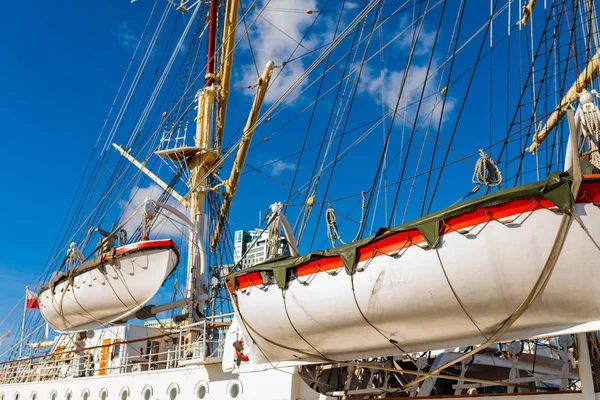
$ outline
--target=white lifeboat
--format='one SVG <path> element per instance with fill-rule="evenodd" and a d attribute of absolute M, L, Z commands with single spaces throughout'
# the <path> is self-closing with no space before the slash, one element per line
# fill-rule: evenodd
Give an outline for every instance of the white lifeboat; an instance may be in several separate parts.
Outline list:
<path fill-rule="evenodd" d="M 41 313 L 50 326 L 58 332 L 70 332 L 87 330 L 103 325 L 120 321 L 132 316 L 145 305 L 158 291 L 164 282 L 177 266 L 179 261 L 179 249 L 172 239 L 147 240 L 116 248 L 55 277 L 39 291 L 38 299 Z"/>
<path fill-rule="evenodd" d="M 559 193 L 570 195 L 568 183 L 556 185 L 556 191 L 547 196 L 548 183 L 541 182 L 536 185 L 501 191 L 451 208 L 398 228 L 381 231 L 375 236 L 350 245 L 302 257 L 276 260 L 241 271 L 229 277 L 228 284 L 237 318 L 243 331 L 251 362 L 261 363 L 291 360 L 343 360 L 439 349 L 483 343 L 515 312 L 534 287 L 547 260 L 564 213 L 554 202 Z M 598 330 L 600 325 L 600 272 L 598 268 L 600 231 L 600 175 L 585 176 L 577 200 L 568 198 L 574 218 L 567 232 L 565 242 L 546 286 L 525 312 L 498 340 L 512 340 L 559 333 Z M 352 257 L 352 271 L 348 272 L 347 258 Z M 427 235 L 436 237 L 433 247 Z"/>

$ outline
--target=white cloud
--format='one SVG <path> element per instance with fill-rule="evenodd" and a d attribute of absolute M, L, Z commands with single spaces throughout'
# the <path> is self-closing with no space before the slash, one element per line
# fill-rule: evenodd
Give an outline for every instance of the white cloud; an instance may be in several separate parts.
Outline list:
<path fill-rule="evenodd" d="M 164 192 L 158 185 L 152 184 L 144 188 L 134 187 L 131 191 L 128 199 L 119 201 L 119 206 L 123 211 L 123 220 L 131 215 L 138 206 L 143 203 L 146 198 L 154 200 L 158 200 L 159 196 Z M 154 225 L 154 228 L 150 234 L 150 238 L 172 238 L 177 239 L 182 237 L 182 231 L 187 229 L 179 223 L 174 223 L 172 218 L 165 220 L 161 215 L 157 220 L 157 224 Z M 142 220 L 142 213 L 139 209 L 135 216 L 125 225 L 125 229 L 129 235 L 132 235 L 141 224 Z M 168 203 L 173 205 L 173 200 Z"/>
<path fill-rule="evenodd" d="M 292 163 L 293 162 L 288 162 L 281 160 L 271 160 L 267 163 L 265 163 L 271 167 L 270 174 L 273 176 L 278 176 L 287 170 L 293 170 L 296 168 L 296 164 Z"/>
<path fill-rule="evenodd" d="M 280 10 L 287 9 L 301 10 L 315 9 L 317 4 L 316 0 L 281 0 L 276 3 L 276 7 L 267 7 L 256 21 L 250 33 L 254 54 L 259 71 L 261 72 L 268 61 L 273 61 L 277 64 L 287 61 L 308 28 L 317 15 L 297 12 L 285 12 Z M 278 99 L 297 79 L 305 70 L 304 60 L 297 60 L 276 71 L 270 87 L 266 95 L 265 102 L 270 103 Z M 243 82 L 247 87 L 257 81 L 256 69 L 252 63 L 243 67 Z M 301 44 L 310 50 L 321 43 L 321 38 L 313 36 L 304 39 Z M 249 15 L 249 22 L 255 19 L 259 11 L 253 15 Z M 295 54 L 301 54 L 307 51 L 300 47 Z M 297 90 L 300 90 L 309 82 L 305 81 Z"/>
<path fill-rule="evenodd" d="M 415 118 L 419 102 L 421 102 L 417 124 L 424 122 L 427 126 L 430 120 L 435 128 L 440 120 L 444 98 L 440 92 L 443 87 L 440 83 L 440 73 L 434 73 L 438 70 L 438 66 L 434 59 L 427 75 L 427 61 L 420 65 L 415 62 L 411 66 L 405 79 L 406 70 L 391 70 L 387 68 L 383 68 L 378 71 L 368 65 L 364 65 L 361 77 L 361 84 L 370 94 L 379 98 L 391 111 L 395 108 L 401 86 L 404 79 L 404 86 L 398 108 L 398 115 L 394 121 L 400 124 L 407 123 L 411 124 Z M 444 108 L 444 119 L 452 111 L 455 101 L 448 96 Z M 424 98 L 420 101 L 422 92 Z M 423 93 L 423 84 L 426 88 Z"/>
<path fill-rule="evenodd" d="M 134 48 L 138 42 L 139 38 L 134 35 L 132 30 L 128 23 L 122 22 L 119 26 L 116 35 L 119 42 L 123 47 L 128 48 Z"/>
<path fill-rule="evenodd" d="M 433 47 L 435 41 L 436 33 L 435 31 L 427 31 L 425 27 L 423 27 L 419 35 L 417 43 L 415 47 L 414 56 L 420 56 L 429 54 Z M 414 40 L 413 33 L 411 29 L 401 36 L 401 38 L 398 42 L 399 46 L 403 49 L 408 51 L 411 47 Z M 406 29 L 403 26 L 402 29 Z"/>

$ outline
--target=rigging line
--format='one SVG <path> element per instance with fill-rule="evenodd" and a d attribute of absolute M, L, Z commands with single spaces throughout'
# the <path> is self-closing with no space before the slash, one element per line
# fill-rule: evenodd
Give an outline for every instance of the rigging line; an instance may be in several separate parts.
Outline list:
<path fill-rule="evenodd" d="M 171 69 L 180 50 L 198 11 L 200 7 L 196 6 L 192 15 L 171 55 L 171 56 L 163 70 L 163 72 L 143 112 L 136 125 L 132 131 L 132 135 L 125 146 L 127 149 L 131 144 L 133 139 L 138 133 L 147 119 L 155 103 Z"/>
<path fill-rule="evenodd" d="M 280 127 L 275 132 L 252 147 L 251 150 L 262 144 L 271 137 L 297 117 L 303 112 L 310 108 L 310 106 L 314 104 L 313 102 L 294 117 L 286 122 Z M 383 49 L 392 43 L 394 43 L 397 38 L 402 35 L 416 23 L 416 20 L 394 37 L 395 38 L 390 39 L 384 47 L 373 54 L 368 60 L 370 60 L 375 56 L 383 51 Z M 359 83 L 359 88 L 378 103 L 392 111 L 392 108 L 387 106 L 381 99 L 374 95 L 372 93 Z M 341 76 L 341 72 L 335 68 L 335 65 L 349 53 L 345 53 L 339 60 L 333 63 L 332 67 L 327 69 L 319 76 L 322 77 L 326 73 L 332 70 L 340 74 Z M 297 98 L 310 89 L 317 80 L 313 80 L 298 94 Z M 269 119 L 269 121 L 289 106 L 287 104 L 278 109 Z M 338 85 L 343 81 L 340 80 L 324 93 L 327 94 L 334 89 Z M 345 78 L 346 80 L 360 67 L 357 67 L 351 70 L 351 73 L 347 74 Z M 426 12 L 430 12 L 438 6 L 443 1 L 440 1 Z M 399 115 L 406 123 L 411 124 L 407 119 Z M 379 24 L 377 28 L 380 28 L 388 18 L 386 18 L 383 22 Z M 419 89 L 420 85 L 418 85 L 411 94 Z M 420 19 L 424 18 L 426 14 L 422 14 L 419 18 Z M 372 25 L 367 23 L 366 27 L 370 27 Z M 412 105 L 413 103 L 408 104 Z"/>
<path fill-rule="evenodd" d="M 526 151 L 522 151 L 519 158 L 519 162 L 517 170 L 517 176 L 515 179 L 514 183 L 516 186 L 517 180 L 520 176 L 520 172 L 522 168 L 523 160 L 525 156 Z M 532 133 L 531 125 L 530 125 L 525 137 L 525 142 L 529 141 L 530 134 Z M 547 32 L 547 28 L 549 21 L 548 19 L 544 28 L 544 32 L 543 37 L 545 37 Z M 540 38 L 540 42 L 538 45 L 538 50 L 541 48 L 542 43 Z M 532 69 L 535 62 L 535 58 L 532 62 Z M 574 15 L 576 22 L 576 9 Z M 547 61 L 551 58 L 549 53 Z M 538 51 L 536 50 L 536 60 Z M 546 73 L 547 69 L 543 72 Z M 576 57 L 576 55 L 573 56 Z M 534 105 L 537 106 L 537 104 Z M 533 119 L 533 113 L 532 116 Z M 540 89 L 541 91 L 541 86 Z"/>
<path fill-rule="evenodd" d="M 96 142 L 92 151 L 92 155 L 94 154 L 98 146 L 100 138 L 103 134 L 120 94 L 128 75 L 140 45 L 144 38 L 155 11 L 157 3 L 156 1 L 152 7 L 148 18 L 143 29 L 133 54 L 126 69 L 126 70 L 116 94 L 110 107 L 106 118 L 99 134 Z M 91 164 L 93 157 L 90 156 L 87 162 L 76 189 L 75 193 L 67 210 L 67 215 L 68 215 L 73 206 L 78 193 L 83 184 L 83 181 Z M 64 218 L 55 239 L 54 243 L 51 248 L 54 249 L 58 243 L 60 235 L 68 219 Z M 52 249 L 46 262 L 49 261 L 53 251 Z M 94 168 L 95 170 L 98 166 L 98 161 Z"/>
<path fill-rule="evenodd" d="M 286 293 L 285 289 L 281 289 L 282 302 L 283 304 L 285 313 L 287 318 L 290 325 L 294 331 L 302 341 L 303 341 L 315 351 L 320 357 L 325 358 L 327 357 L 312 344 L 302 335 L 300 333 L 292 321 L 287 306 L 286 296 L 285 293 Z"/>
<path fill-rule="evenodd" d="M 310 181 L 314 181 L 307 190 L 304 200 L 305 204 L 309 197 L 314 195 L 319 184 L 323 169 L 323 164 L 331 147 L 333 134 L 335 134 L 334 130 L 330 133 L 321 165 L 318 172 L 315 174 L 319 161 L 327 133 L 331 125 L 334 115 L 332 111 L 328 116 L 326 125 L 323 130 L 322 140 L 322 144 L 316 157 L 311 174 Z M 305 228 L 311 212 L 311 208 L 307 207 L 303 213 L 299 213 L 298 217 L 294 225 L 294 229 L 297 233 L 297 243 L 300 243 L 304 233 Z M 347 74 L 350 57 L 353 55 L 351 50 L 345 55 L 346 61 L 340 80 L 340 84 L 337 88 L 333 104 L 340 104 L 338 100 L 342 90 L 341 82 Z M 325 71 L 321 77 L 320 88 L 324 81 L 330 58 L 331 51 L 324 60 L 326 60 Z M 359 32 L 359 28 L 354 33 L 350 49 L 354 47 Z M 343 12 L 340 12 L 336 27 L 336 34 L 342 20 Z M 316 101 L 311 114 L 311 118 L 313 117 L 317 106 Z M 346 0 L 344 0 L 342 8 L 345 7 Z M 338 39 L 334 37 L 334 42 Z M 339 106 L 338 108 L 338 116 L 339 114 Z"/>
<path fill-rule="evenodd" d="M 86 207 L 86 204 L 89 204 L 93 196 L 88 193 L 91 189 L 98 186 L 91 185 L 91 183 L 94 179 L 98 179 L 102 174 L 98 175 L 98 169 L 95 174 L 88 183 L 86 191 L 83 196 L 80 196 L 85 200 L 82 202 L 80 202 L 77 211 L 73 215 L 72 222 L 71 220 L 70 226 L 73 226 L 77 221 L 77 216 L 81 214 L 80 210 Z M 97 166 L 101 160 L 105 158 L 105 153 L 99 157 Z"/>
<path fill-rule="evenodd" d="M 385 119 L 379 119 L 376 124 L 372 126 L 364 133 L 360 136 L 351 144 L 346 148 L 323 168 L 323 170 L 327 170 L 335 164 L 336 160 L 340 160 L 350 153 L 350 151 L 354 148 L 370 135 Z M 308 181 L 303 185 L 301 185 L 299 189 L 307 192 L 310 188 L 310 181 Z M 327 201 L 324 198 L 323 202 L 313 201 L 313 205 L 316 204 L 323 204 Z M 303 194 L 297 190 L 295 191 L 301 194 Z"/>
<path fill-rule="evenodd" d="M 456 35 L 456 40 L 454 46 L 453 54 L 456 55 L 462 25 L 462 21 L 464 13 L 464 9 L 466 8 L 466 2 L 461 2 L 462 12 L 457 16 L 452 35 L 453 40 Z M 438 145 L 434 145 L 433 152 L 426 181 L 424 194 L 420 213 L 421 217 L 423 214 L 433 166 Z M 435 139 L 436 144 L 438 141 L 444 114 L 447 97 L 445 95 L 442 102 L 442 110 L 438 121 Z M 452 72 L 454 67 L 454 63 L 455 57 L 453 56 L 450 65 L 446 85 L 447 89 L 450 85 L 450 80 L 452 76 Z M 407 203 L 402 221 L 404 221 L 408 208 L 408 201 Z M 396 203 L 397 196 L 399 195 L 400 185 L 399 185 L 396 193 L 395 202 Z M 449 52 L 452 45 L 452 40 L 451 40 L 448 51 Z M 450 151 L 450 146 L 446 146 L 447 151 Z M 493 14 L 492 9 L 489 13 Z M 403 174 L 405 166 L 404 166 L 402 172 Z M 413 187 L 415 181 L 413 179 Z M 406 166 L 406 158 L 405 160 L 405 164 Z"/>
<path fill-rule="evenodd" d="M 471 76 L 468 84 L 466 89 L 465 98 L 467 97 L 471 87 L 474 80 L 476 70 L 480 60 L 481 54 L 485 45 L 487 33 L 489 28 L 489 24 L 488 23 L 484 37 L 480 47 L 478 56 L 475 62 Z M 441 178 L 443 174 L 444 169 L 444 165 L 446 164 L 449 152 L 446 151 L 443 158 L 442 167 L 437 177 L 436 183 L 434 187 L 427 211 L 428 214 L 431 209 Z M 460 108 L 454 128 L 451 135 L 448 148 L 451 148 L 461 117 L 465 107 L 466 101 L 463 101 Z M 495 9 L 498 3 L 498 0 L 496 0 L 494 7 Z"/>
<path fill-rule="evenodd" d="M 134 92 L 135 91 L 147 64 L 153 51 L 157 41 L 162 31 L 164 24 L 171 9 L 171 6 L 167 4 L 155 31 L 142 58 L 142 59 L 121 107 L 107 138 L 101 152 L 101 156 L 105 152 L 112 141 L 118 127 L 121 123 L 125 112 L 129 105 Z"/>
<path fill-rule="evenodd" d="M 441 0 L 423 14 L 415 21 L 401 30 L 382 47 L 376 51 L 365 60 L 365 63 L 367 63 L 377 56 L 383 53 L 383 50 L 394 43 L 397 43 L 397 39 L 404 35 L 409 30 L 419 21 L 425 18 L 427 14 L 436 8 L 436 7 L 444 1 Z M 372 98 L 380 104 L 384 105 L 386 104 L 359 83 L 359 87 Z M 325 70 L 324 74 L 332 70 L 342 75 L 342 73 L 334 67 L 337 63 L 347 56 L 348 52 L 341 56 L 339 60 L 333 63 L 331 68 Z M 380 22 L 375 29 L 380 29 L 385 23 L 391 20 L 391 16 L 377 20 Z M 352 68 L 348 74 L 347 74 L 345 79 L 349 79 L 351 75 L 358 71 L 360 65 Z M 312 81 L 303 89 L 301 93 L 305 92 L 310 87 L 316 82 Z M 289 106 L 285 105 L 276 112 L 270 117 L 272 118 L 281 112 L 281 110 Z M 364 29 L 372 27 L 373 24 L 365 24 Z M 369 38 L 364 38 L 356 44 L 359 45 Z M 414 92 L 419 89 L 420 85 L 415 88 Z M 388 109 L 392 110 L 392 108 L 386 106 Z M 336 83 L 335 86 L 341 83 L 341 80 L 340 83 Z M 421 2 L 428 1 L 430 0 L 424 0 Z M 405 4 L 410 0 L 406 0 Z"/>
<path fill-rule="evenodd" d="M 375 24 L 373 24 L 366 43 L 359 70 L 356 74 L 354 86 L 350 90 L 350 96 L 345 103 L 343 110 L 339 106 L 331 135 L 333 136 L 338 130 L 343 118 L 343 115 L 346 114 L 344 125 L 342 132 L 346 130 L 349 122 L 350 116 L 354 107 L 357 90 L 357 85 L 362 75 L 365 60 L 368 53 L 375 30 Z M 344 137 L 343 135 L 338 142 L 338 144 L 326 187 L 322 199 L 326 200 L 331 184 L 343 141 Z M 316 235 L 322 215 L 324 204 L 321 204 L 317 217 L 314 233 L 308 251 L 312 251 Z M 323 157 L 319 173 L 319 178 L 322 174 L 324 163 L 329 151 L 330 146 L 334 143 L 330 141 Z M 355 33 L 351 47 L 354 47 L 357 37 L 359 41 L 362 37 L 367 17 L 364 18 L 363 28 L 360 32 L 360 37 Z M 382 11 L 380 2 L 379 8 L 375 15 L 375 21 L 380 16 Z M 316 186 L 319 182 L 316 182 L 313 189 L 313 193 L 316 193 Z M 348 85 L 345 85 L 342 96 L 343 98 Z M 353 57 L 353 62 L 358 52 L 358 46 Z M 349 111 L 346 113 L 346 108 Z"/>
<path fill-rule="evenodd" d="M 413 39 L 406 62 L 404 72 L 398 93 L 393 115 L 391 120 L 383 147 L 382 154 L 386 152 L 394 125 L 397 112 L 402 100 L 405 86 L 416 49 L 418 40 L 425 20 L 423 18 L 417 30 L 413 35 Z M 378 177 L 382 170 L 384 157 L 380 157 L 380 159 L 375 173 L 365 212 L 365 218 L 368 219 L 373 199 L 373 191 L 377 182 Z M 394 201 L 390 218 L 392 220 L 394 213 L 395 205 Z M 364 230 L 364 225 L 360 231 L 360 237 L 362 237 Z M 429 0 L 425 6 L 425 15 L 427 12 Z M 411 134 L 410 143 L 412 143 L 413 136 Z"/>
<path fill-rule="evenodd" d="M 435 249 L 436 255 L 445 278 L 448 285 L 454 297 L 464 313 L 469 319 L 475 327 L 480 333 L 486 341 L 489 339 L 488 337 L 482 330 L 471 315 L 467 310 L 466 307 L 458 295 L 455 289 L 450 280 L 447 272 L 443 262 L 439 253 L 439 249 L 436 247 Z M 484 227 L 485 225 L 488 223 L 484 223 Z"/>
<path fill-rule="evenodd" d="M 157 132 L 159 131 L 160 127 L 159 125 L 159 129 L 158 127 Z M 194 82 L 198 79 L 196 76 L 196 80 L 195 78 Z M 175 105 L 179 104 L 179 103 L 181 100 L 180 101 Z M 187 92 L 186 93 L 187 95 Z"/>
<path fill-rule="evenodd" d="M 299 353 L 312 358 L 321 360 L 332 364 L 364 368 L 368 368 L 384 370 L 395 373 L 417 376 L 422 377 L 418 379 L 423 380 L 430 377 L 443 379 L 456 380 L 457 375 L 446 375 L 429 372 L 421 372 L 410 370 L 400 370 L 396 369 L 351 362 L 337 361 L 328 357 L 322 358 L 317 355 L 295 348 L 290 347 L 272 340 L 264 336 L 253 327 L 243 316 L 236 297 L 232 297 L 240 318 L 240 322 L 245 326 L 245 331 L 252 341 L 253 345 L 255 345 L 267 361 L 273 368 L 277 369 L 269 359 L 265 352 L 254 337 L 253 333 L 269 344 L 290 351 Z M 532 388 L 527 386 L 505 382 L 499 382 L 482 380 L 470 378 L 462 378 L 462 380 L 494 385 L 501 384 L 505 386 L 515 387 Z M 405 390 L 406 385 L 402 388 Z"/>
<path fill-rule="evenodd" d="M 70 238 L 69 242 L 74 241 L 75 237 L 81 230 L 83 228 L 84 224 L 88 222 L 93 215 L 93 213 L 87 217 L 81 225 Z M 67 248 L 68 244 L 65 244 L 59 251 L 51 262 L 52 263 L 48 265 L 47 269 L 55 262 L 62 253 Z M 113 185 L 114 187 L 121 179 L 130 167 L 129 167 L 121 174 L 120 178 L 116 179 Z M 134 176 L 128 183 L 129 184 L 135 180 L 138 175 L 142 173 L 140 170 Z M 121 195 L 126 191 L 123 189 L 119 195 Z M 115 204 L 117 200 L 113 200 L 113 205 Z M 107 209 L 102 217 L 109 211 Z M 105 197 L 109 194 L 105 194 L 104 198 Z M 99 204 L 101 204 L 102 198 Z M 99 207 L 97 205 L 96 209 Z"/>
<path fill-rule="evenodd" d="M 313 122 L 321 92 L 325 79 L 325 74 L 329 65 L 331 54 L 329 54 L 325 60 L 324 72 L 321 77 L 317 91 L 316 99 L 313 103 L 313 105 L 303 141 L 302 147 L 298 159 L 298 168 L 295 168 L 293 177 L 290 185 L 290 189 L 288 192 L 286 203 L 289 203 L 292 195 L 292 190 L 294 187 L 304 154 L 310 130 Z M 340 11 L 333 35 L 334 40 L 336 36 L 337 36 L 341 21 L 345 4 L 345 0 L 342 4 L 342 11 Z M 312 180 L 314 176 L 316 168 L 316 163 L 314 164 L 310 180 Z M 320 155 L 324 141 L 323 139 L 317 158 L 321 156 Z M 298 219 L 294 225 L 293 229 L 295 232 L 298 221 Z M 283 212 L 287 211 L 287 206 L 284 206 Z M 305 196 L 304 203 L 308 199 Z M 325 130 L 323 136 L 325 136 Z"/>
<path fill-rule="evenodd" d="M 430 372 L 435 373 L 440 372 L 457 363 L 477 353 L 486 348 L 497 340 L 500 336 L 508 331 L 514 324 L 529 308 L 548 284 L 567 237 L 572 222 L 574 218 L 574 210 L 566 213 L 562 216 L 551 248 L 543 267 L 532 288 L 526 297 L 517 308 L 502 324 L 487 341 L 470 351 L 463 354 L 455 359 L 450 361 Z M 570 192 L 573 197 L 577 198 L 581 183 L 581 171 L 578 163 L 574 163 L 573 182 Z M 419 378 L 402 387 L 405 389 L 423 381 L 423 378 Z M 573 144 L 575 139 L 572 132 L 570 138 Z M 571 114 L 568 118 L 573 118 Z M 576 152 L 576 148 L 572 150 Z"/>
<path fill-rule="evenodd" d="M 425 81 L 427 81 L 429 76 L 434 57 L 435 51 L 438 41 L 440 32 L 442 27 L 442 23 L 445 12 L 446 2 L 442 8 L 442 9 L 428 63 L 425 77 Z M 445 95 L 443 99 L 441 112 L 439 116 L 438 126 L 435 137 L 433 153 L 429 169 L 431 171 L 435 157 L 435 152 L 437 148 L 436 144 L 439 140 L 439 135 L 441 128 L 441 122 L 444 116 L 444 109 L 447 97 Z M 423 98 L 427 86 L 424 82 L 421 94 L 421 100 L 418 105 L 414 119 L 416 124 L 418 120 Z M 420 156 L 419 157 L 419 165 L 426 143 L 426 138 L 424 138 Z M 433 108 L 430 121 L 430 127 L 434 117 L 435 103 Z M 408 155 L 410 151 L 410 143 L 405 160 L 405 166 L 408 159 Z M 441 80 L 440 80 L 436 94 L 440 92 Z M 415 129 L 413 128 L 410 134 L 412 138 L 415 134 Z M 448 75 L 450 77 L 451 75 L 453 63 L 451 63 L 450 71 Z M 424 197 L 421 213 L 422 215 L 425 199 Z M 409 204 L 409 200 L 407 200 L 405 214 Z M 418 171 L 419 166 L 417 165 L 414 172 Z M 399 193 L 400 185 L 398 185 L 397 194 Z M 390 225 L 392 220 L 390 215 L 389 223 Z M 455 43 L 458 43 L 458 36 Z M 414 186 L 415 180 L 413 180 L 413 188 Z M 394 209 L 395 207 L 396 199 L 394 202 Z M 404 167 L 401 173 L 404 173 Z M 395 213 L 392 210 L 392 215 Z M 428 184 L 426 184 L 427 189 Z"/>
<path fill-rule="evenodd" d="M 433 147 L 433 153 L 429 170 L 430 172 L 433 167 L 433 162 L 435 158 L 435 152 L 437 148 L 436 144 L 439 139 L 439 133 L 441 129 L 441 125 L 444 115 L 444 109 L 447 97 L 443 95 L 442 108 L 439 116 L 437 129 Z M 429 122 L 427 130 L 424 132 L 428 132 L 433 124 L 436 108 L 438 105 L 438 99 L 442 89 L 441 87 L 442 83 L 440 78 L 437 89 L 434 93 L 435 94 L 434 101 L 429 117 Z M 414 188 L 416 184 L 416 179 L 413 178 L 405 204 L 405 210 L 402 218 L 401 223 L 405 221 L 408 211 Z M 433 60 L 433 55 L 437 42 L 443 16 L 443 12 L 439 22 L 439 24 L 435 39 L 434 46 L 432 50 L 426 73 L 426 77 L 429 76 L 431 64 Z M 415 174 L 418 172 L 427 141 L 429 135 L 426 134 L 424 138 L 415 168 Z M 424 85 L 422 90 L 421 97 L 415 118 L 415 122 L 416 124 L 420 112 L 422 101 L 426 86 Z M 406 162 L 408 159 L 409 152 L 408 151 L 404 160 Z M 414 128 L 411 133 L 411 137 L 415 135 Z M 453 33 L 453 37 L 456 32 L 456 24 Z M 451 39 L 449 47 L 451 47 L 452 40 Z M 397 189 L 399 192 L 400 188 L 400 184 Z M 403 175 L 405 170 L 402 170 L 402 177 Z M 424 118 L 423 124 L 424 123 L 427 118 Z M 445 73 L 445 68 L 442 75 Z M 423 202 L 425 201 L 425 196 Z"/>
<path fill-rule="evenodd" d="M 381 20 L 372 22 L 375 23 L 379 22 L 380 26 L 389 20 L 402 12 L 417 6 L 410 5 L 410 6 L 405 8 L 403 7 L 411 1 L 409 0 L 405 0 L 396 10 Z M 329 42 L 316 47 L 312 50 L 310 50 L 290 60 L 289 62 L 295 61 L 310 54 L 314 53 L 330 45 L 333 42 Z M 392 42 L 396 40 L 399 36 L 397 33 L 392 40 Z M 372 24 L 367 24 L 364 28 L 370 28 Z M 419 0 L 419 4 L 423 3 L 428 0 Z M 388 46 L 392 43 L 388 41 L 388 43 L 384 48 Z M 391 5 L 384 5 L 384 7 L 393 6 Z M 376 56 L 378 53 L 372 54 Z M 373 57 L 371 57 L 366 61 L 368 61 Z"/>
<path fill-rule="evenodd" d="M 287 60 L 282 63 L 282 67 L 280 68 L 272 79 L 269 85 L 272 87 L 283 72 L 290 60 L 299 48 L 301 47 L 307 50 L 309 50 L 302 44 L 315 25 L 321 15 L 322 14 L 317 14 L 310 26 L 306 30 L 303 35 L 299 42 L 277 26 L 261 14 L 261 18 L 287 37 L 297 44 L 296 46 L 290 54 Z M 342 10 L 339 14 L 342 15 L 345 2 L 342 5 Z M 327 0 L 324 6 L 328 4 L 330 0 Z"/>
<path fill-rule="evenodd" d="M 391 344 L 395 347 L 411 361 L 413 365 L 417 366 L 416 360 L 398 344 L 398 342 L 384 334 L 382 330 L 378 328 L 367 318 L 359 304 L 358 299 L 356 295 L 355 284 L 354 278 L 355 274 L 350 275 L 352 293 L 356 308 L 364 321 L 378 333 Z"/>
<path fill-rule="evenodd" d="M 352 31 L 360 22 L 364 18 L 379 4 L 381 0 L 370 0 L 369 4 L 347 25 L 338 38 L 334 40 L 326 50 L 322 53 L 317 58 L 303 73 L 286 91 L 279 99 L 274 102 L 271 106 L 257 121 L 250 129 L 254 129 L 268 119 L 275 109 L 276 109 L 289 97 L 291 93 L 297 89 L 300 85 L 323 61 Z"/>
<path fill-rule="evenodd" d="M 257 65 L 255 55 L 250 38 L 250 35 L 246 35 L 247 40 L 251 56 L 256 73 L 258 78 L 261 74 Z M 245 15 L 244 7 L 243 2 L 239 2 L 240 7 L 242 15 Z M 245 18 L 242 18 L 245 30 L 247 32 L 249 31 L 246 20 Z"/>
<path fill-rule="evenodd" d="M 158 131 L 158 130 L 157 129 L 157 131 Z"/>
<path fill-rule="evenodd" d="M 132 56 L 127 67 L 116 94 L 110 107 L 106 118 L 99 134 L 93 150 L 92 151 L 92 155 L 96 150 L 100 139 L 105 129 L 114 108 L 119 97 L 125 81 L 135 58 L 140 45 L 142 42 L 153 16 L 157 2 L 155 2 L 152 7 L 148 18 L 146 22 Z M 91 164 L 93 157 L 89 157 L 77 187 L 74 195 L 68 208 L 67 215 L 71 209 L 79 191 L 82 186 L 84 179 Z M 64 218 L 61 226 L 59 229 L 59 233 L 62 231 L 68 219 Z M 59 240 L 60 234 L 56 236 L 55 241 L 51 248 L 55 248 Z M 50 260 L 51 255 L 49 255 L 47 262 Z M 51 250 L 50 254 L 52 254 Z"/>
<path fill-rule="evenodd" d="M 527 88 L 529 80 L 529 73 L 526 79 L 525 85 L 520 84 L 523 89 L 521 92 L 518 104 L 513 115 L 512 121 L 506 135 L 507 139 L 514 125 L 518 123 L 516 120 L 518 114 L 522 112 L 522 107 L 518 106 L 522 104 L 525 93 L 525 89 Z M 556 43 L 556 40 L 561 37 L 558 34 L 558 25 L 564 15 L 563 10 L 566 11 L 566 8 L 564 8 L 559 12 L 561 13 L 557 20 L 555 29 L 552 40 L 553 44 Z M 501 148 L 500 153 L 495 163 L 499 163 L 504 152 L 506 147 L 506 145 Z M 564 79 L 561 93 L 561 97 L 564 92 L 566 79 L 565 79 Z M 564 75 L 565 78 L 568 70 L 568 68 L 565 68 Z M 521 79 L 521 68 L 522 62 L 520 62 L 520 81 Z M 521 139 L 520 150 L 524 147 Z M 556 4 L 553 1 L 552 7 L 554 8 Z M 521 51 L 519 51 L 519 56 L 521 59 Z M 522 121 L 521 117 L 518 122 Z M 520 132 L 524 129 L 520 129 L 519 132 Z M 563 6 L 565 1 L 563 0 Z M 567 58 L 567 64 L 569 59 Z M 519 45 L 521 42 L 519 40 Z"/>
<path fill-rule="evenodd" d="M 133 63 L 133 62 L 136 57 L 139 48 L 144 39 L 150 23 L 152 19 L 156 6 L 159 2 L 154 2 L 147 20 L 140 36 L 138 40 L 132 56 L 127 67 L 116 94 L 110 107 L 109 108 L 108 114 L 101 129 L 100 133 L 94 147 L 95 150 L 99 143 L 101 137 L 107 125 L 113 110 L 116 104 Z"/>

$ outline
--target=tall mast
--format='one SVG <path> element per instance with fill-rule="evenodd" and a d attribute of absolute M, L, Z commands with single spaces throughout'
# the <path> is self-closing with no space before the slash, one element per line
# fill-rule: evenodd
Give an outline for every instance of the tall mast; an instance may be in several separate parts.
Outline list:
<path fill-rule="evenodd" d="M 194 311 L 197 307 L 203 310 L 207 298 L 206 291 L 206 235 L 205 231 L 206 221 L 205 205 L 206 201 L 208 175 L 219 159 L 218 153 L 215 149 L 212 138 L 213 134 L 213 119 L 216 100 L 215 58 L 216 54 L 215 47 L 217 12 L 218 0 L 211 0 L 209 16 L 209 31 L 207 49 L 207 62 L 205 82 L 204 88 L 198 91 L 196 98 L 197 104 L 196 131 L 194 138 L 195 147 L 188 162 L 190 173 L 189 184 L 190 218 L 196 225 L 196 237 L 191 236 L 188 243 L 187 279 L 186 284 L 186 297 L 190 303 L 188 310 L 188 319 L 195 320 Z"/>
<path fill-rule="evenodd" d="M 233 60 L 238 11 L 238 0 L 228 0 L 225 8 L 223 30 L 222 54 L 219 75 L 220 75 L 219 102 L 219 108 L 217 111 L 217 117 L 215 133 L 215 149 L 220 150 L 221 146 L 225 120 L 227 104 L 230 87 L 230 83 Z"/>

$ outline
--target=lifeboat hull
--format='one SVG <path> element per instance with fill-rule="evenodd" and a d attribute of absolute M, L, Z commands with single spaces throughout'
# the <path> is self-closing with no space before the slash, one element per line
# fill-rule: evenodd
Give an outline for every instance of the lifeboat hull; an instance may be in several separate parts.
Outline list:
<path fill-rule="evenodd" d="M 116 322 L 132 316 L 145 305 L 157 292 L 179 262 L 179 251 L 173 240 L 152 240 L 132 244 L 115 249 L 111 257 L 106 255 L 77 267 L 70 276 L 66 273 L 53 279 L 52 283 L 43 287 L 38 296 L 40 310 L 44 318 L 53 329 L 59 332 L 70 332 L 81 331 Z"/>
<path fill-rule="evenodd" d="M 243 330 L 252 361 L 257 363 L 290 360 L 318 361 L 325 359 L 345 360 L 471 345 L 485 342 L 518 307 L 531 291 L 547 260 L 563 214 L 541 198 L 504 203 L 455 218 L 456 229 L 445 227 L 435 248 L 427 247 L 417 231 L 393 236 L 380 243 L 374 242 L 369 249 L 360 249 L 355 272 L 347 275 L 340 260 L 324 258 L 305 262 L 296 266 L 285 288 L 262 281 L 259 274 L 238 273 L 235 289 L 230 283 L 236 315 Z M 600 285 L 600 208 L 591 202 L 598 196 L 600 180 L 582 185 L 590 199 L 578 201 L 574 209 L 575 218 L 568 231 L 564 245 L 547 285 L 534 302 L 500 340 L 514 340 L 560 332 L 597 330 L 600 319 L 600 297 L 597 290 Z"/>

